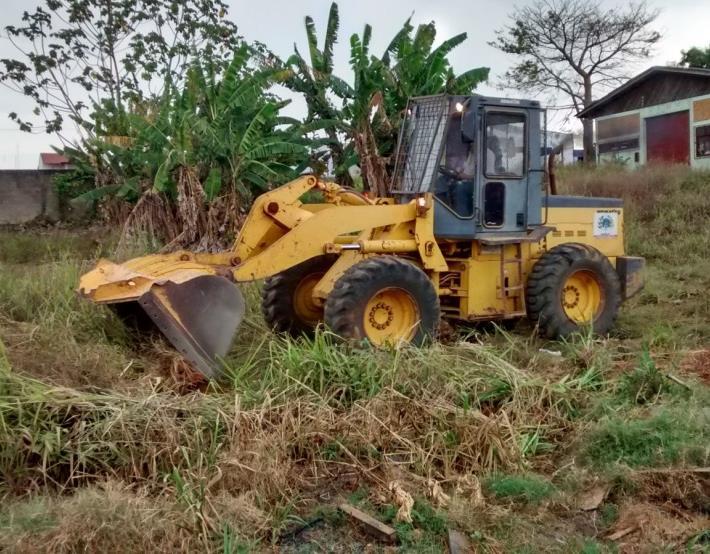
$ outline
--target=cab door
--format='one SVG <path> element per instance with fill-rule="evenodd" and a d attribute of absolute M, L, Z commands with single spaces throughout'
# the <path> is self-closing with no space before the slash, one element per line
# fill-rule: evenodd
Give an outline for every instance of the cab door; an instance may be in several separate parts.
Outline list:
<path fill-rule="evenodd" d="M 481 142 L 480 189 L 479 206 L 481 206 L 480 223 L 482 232 L 513 232 L 526 230 L 527 224 L 527 164 L 527 135 L 528 121 L 526 111 L 494 107 L 484 109 L 483 138 Z"/>

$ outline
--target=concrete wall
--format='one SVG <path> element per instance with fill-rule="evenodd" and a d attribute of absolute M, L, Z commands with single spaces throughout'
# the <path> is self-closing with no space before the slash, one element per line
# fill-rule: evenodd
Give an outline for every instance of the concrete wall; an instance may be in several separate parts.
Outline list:
<path fill-rule="evenodd" d="M 60 219 L 60 210 L 58 198 L 53 182 L 53 177 L 59 172 L 50 170 L 0 170 L 0 224 L 16 224 L 27 223 L 39 218 L 54 221 Z"/>

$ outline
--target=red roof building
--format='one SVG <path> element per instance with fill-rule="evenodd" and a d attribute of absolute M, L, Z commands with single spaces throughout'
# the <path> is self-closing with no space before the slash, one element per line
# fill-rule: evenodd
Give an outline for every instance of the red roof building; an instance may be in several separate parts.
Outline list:
<path fill-rule="evenodd" d="M 62 170 L 71 169 L 71 165 L 68 158 L 58 153 L 40 153 L 40 157 L 38 169 L 43 170 Z"/>

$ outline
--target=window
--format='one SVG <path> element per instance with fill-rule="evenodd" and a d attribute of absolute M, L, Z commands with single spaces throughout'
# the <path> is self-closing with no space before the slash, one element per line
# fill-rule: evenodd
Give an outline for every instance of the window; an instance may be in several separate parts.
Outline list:
<path fill-rule="evenodd" d="M 499 227 L 503 225 L 504 221 L 505 197 L 505 187 L 504 183 L 498 182 L 487 182 L 484 191 L 484 224 L 488 227 Z"/>
<path fill-rule="evenodd" d="M 523 114 L 492 112 L 487 114 L 486 121 L 486 138 L 485 171 L 486 175 L 491 176 L 515 178 L 520 178 L 524 175 L 525 157 L 525 118 Z"/>
<path fill-rule="evenodd" d="M 705 157 L 710 157 L 710 125 L 706 125 L 702 126 L 695 127 L 696 149 L 696 158 Z"/>

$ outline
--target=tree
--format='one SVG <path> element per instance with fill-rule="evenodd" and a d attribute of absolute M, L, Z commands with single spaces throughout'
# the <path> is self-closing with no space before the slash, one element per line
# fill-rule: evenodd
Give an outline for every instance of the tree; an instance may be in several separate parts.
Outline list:
<path fill-rule="evenodd" d="M 662 35 L 649 28 L 658 16 L 658 11 L 649 9 L 645 1 L 604 10 L 599 0 L 537 0 L 530 5 L 516 8 L 511 17 L 512 23 L 496 32 L 497 38 L 490 44 L 506 53 L 520 56 L 515 65 L 504 74 L 503 84 L 512 88 L 533 93 L 550 92 L 560 94 L 569 101 L 564 107 L 578 113 L 591 104 L 599 90 L 617 86 L 628 78 L 627 71 L 631 62 L 647 58 Z M 594 161 L 593 134 L 592 122 L 586 118 L 583 122 L 584 155 L 586 161 Z"/>
<path fill-rule="evenodd" d="M 83 136 L 92 136 L 95 130 L 90 113 L 99 109 L 115 115 L 111 132 L 122 135 L 128 104 L 159 96 L 166 84 L 178 84 L 182 82 L 191 60 L 195 57 L 217 66 L 226 65 L 240 42 L 235 25 L 224 18 L 227 6 L 222 0 L 71 0 L 45 0 L 34 12 L 24 11 L 21 24 L 4 27 L 8 37 L 18 51 L 19 57 L 0 59 L 0 82 L 32 99 L 35 104 L 35 114 L 44 119 L 44 130 L 48 133 L 60 133 L 68 119 L 75 124 Z M 23 130 L 32 131 L 32 125 L 13 112 L 11 116 Z"/>
<path fill-rule="evenodd" d="M 160 97 L 135 103 L 125 117 L 125 141 L 116 144 L 102 135 L 84 141 L 82 152 L 67 149 L 78 167 L 73 176 L 82 179 L 62 184 L 87 202 L 101 201 L 104 207 L 117 208 L 121 224 L 125 220 L 124 237 L 136 232 L 150 236 L 169 248 L 177 247 L 212 248 L 218 245 L 227 248 L 253 196 L 295 177 L 307 166 L 310 141 L 306 139 L 300 123 L 281 117 L 278 111 L 288 103 L 267 92 L 278 76 L 273 70 L 255 68 L 249 46 L 243 45 L 234 52 L 232 60 L 222 73 L 217 74 L 213 64 L 195 60 L 190 64 L 183 85 L 168 84 Z M 105 115 L 99 110 L 93 116 L 97 129 L 103 129 Z M 93 186 L 87 188 L 87 178 L 92 174 L 95 178 Z M 91 160 L 89 167 L 82 161 L 87 158 Z"/>
<path fill-rule="evenodd" d="M 338 30 L 340 24 L 338 6 L 334 1 L 330 7 L 326 30 L 322 49 L 319 48 L 315 24 L 311 16 L 305 16 L 305 25 L 310 65 L 294 43 L 294 52 L 282 66 L 290 68 L 283 83 L 291 90 L 302 94 L 306 101 L 308 112 L 305 122 L 313 130 L 320 126 L 327 136 L 328 152 L 337 180 L 346 185 L 352 184 L 348 171 L 349 166 L 354 162 L 351 152 L 347 151 L 340 139 L 342 113 L 333 101 L 339 97 L 342 101 L 348 85 L 333 73 L 334 62 L 333 57 L 333 50 L 338 38 Z"/>
<path fill-rule="evenodd" d="M 308 122 L 315 124 L 320 122 L 327 136 L 327 143 L 338 181 L 348 184 L 347 170 L 352 164 L 359 163 L 367 186 L 379 195 L 385 195 L 393 167 L 392 155 L 408 99 L 412 96 L 446 93 L 459 94 L 470 94 L 478 83 L 487 79 L 489 68 L 478 68 L 456 75 L 446 56 L 467 38 L 464 32 L 435 47 L 436 29 L 433 22 L 421 25 L 415 30 L 409 18 L 395 35 L 380 58 L 370 52 L 371 26 L 366 25 L 361 35 L 355 34 L 350 37 L 350 63 L 352 74 L 350 80 L 333 75 L 333 46 L 336 42 L 339 23 L 337 3 L 332 3 L 323 48 L 319 49 L 312 17 L 306 17 L 305 23 L 310 55 L 310 66 L 295 47 L 295 54 L 287 61 L 292 73 L 285 83 L 290 89 L 303 94 L 309 109 Z"/>
<path fill-rule="evenodd" d="M 681 59 L 679 63 L 680 66 L 689 67 L 705 68 L 710 69 L 710 46 L 705 48 L 693 47 L 686 51 L 681 51 Z"/>

